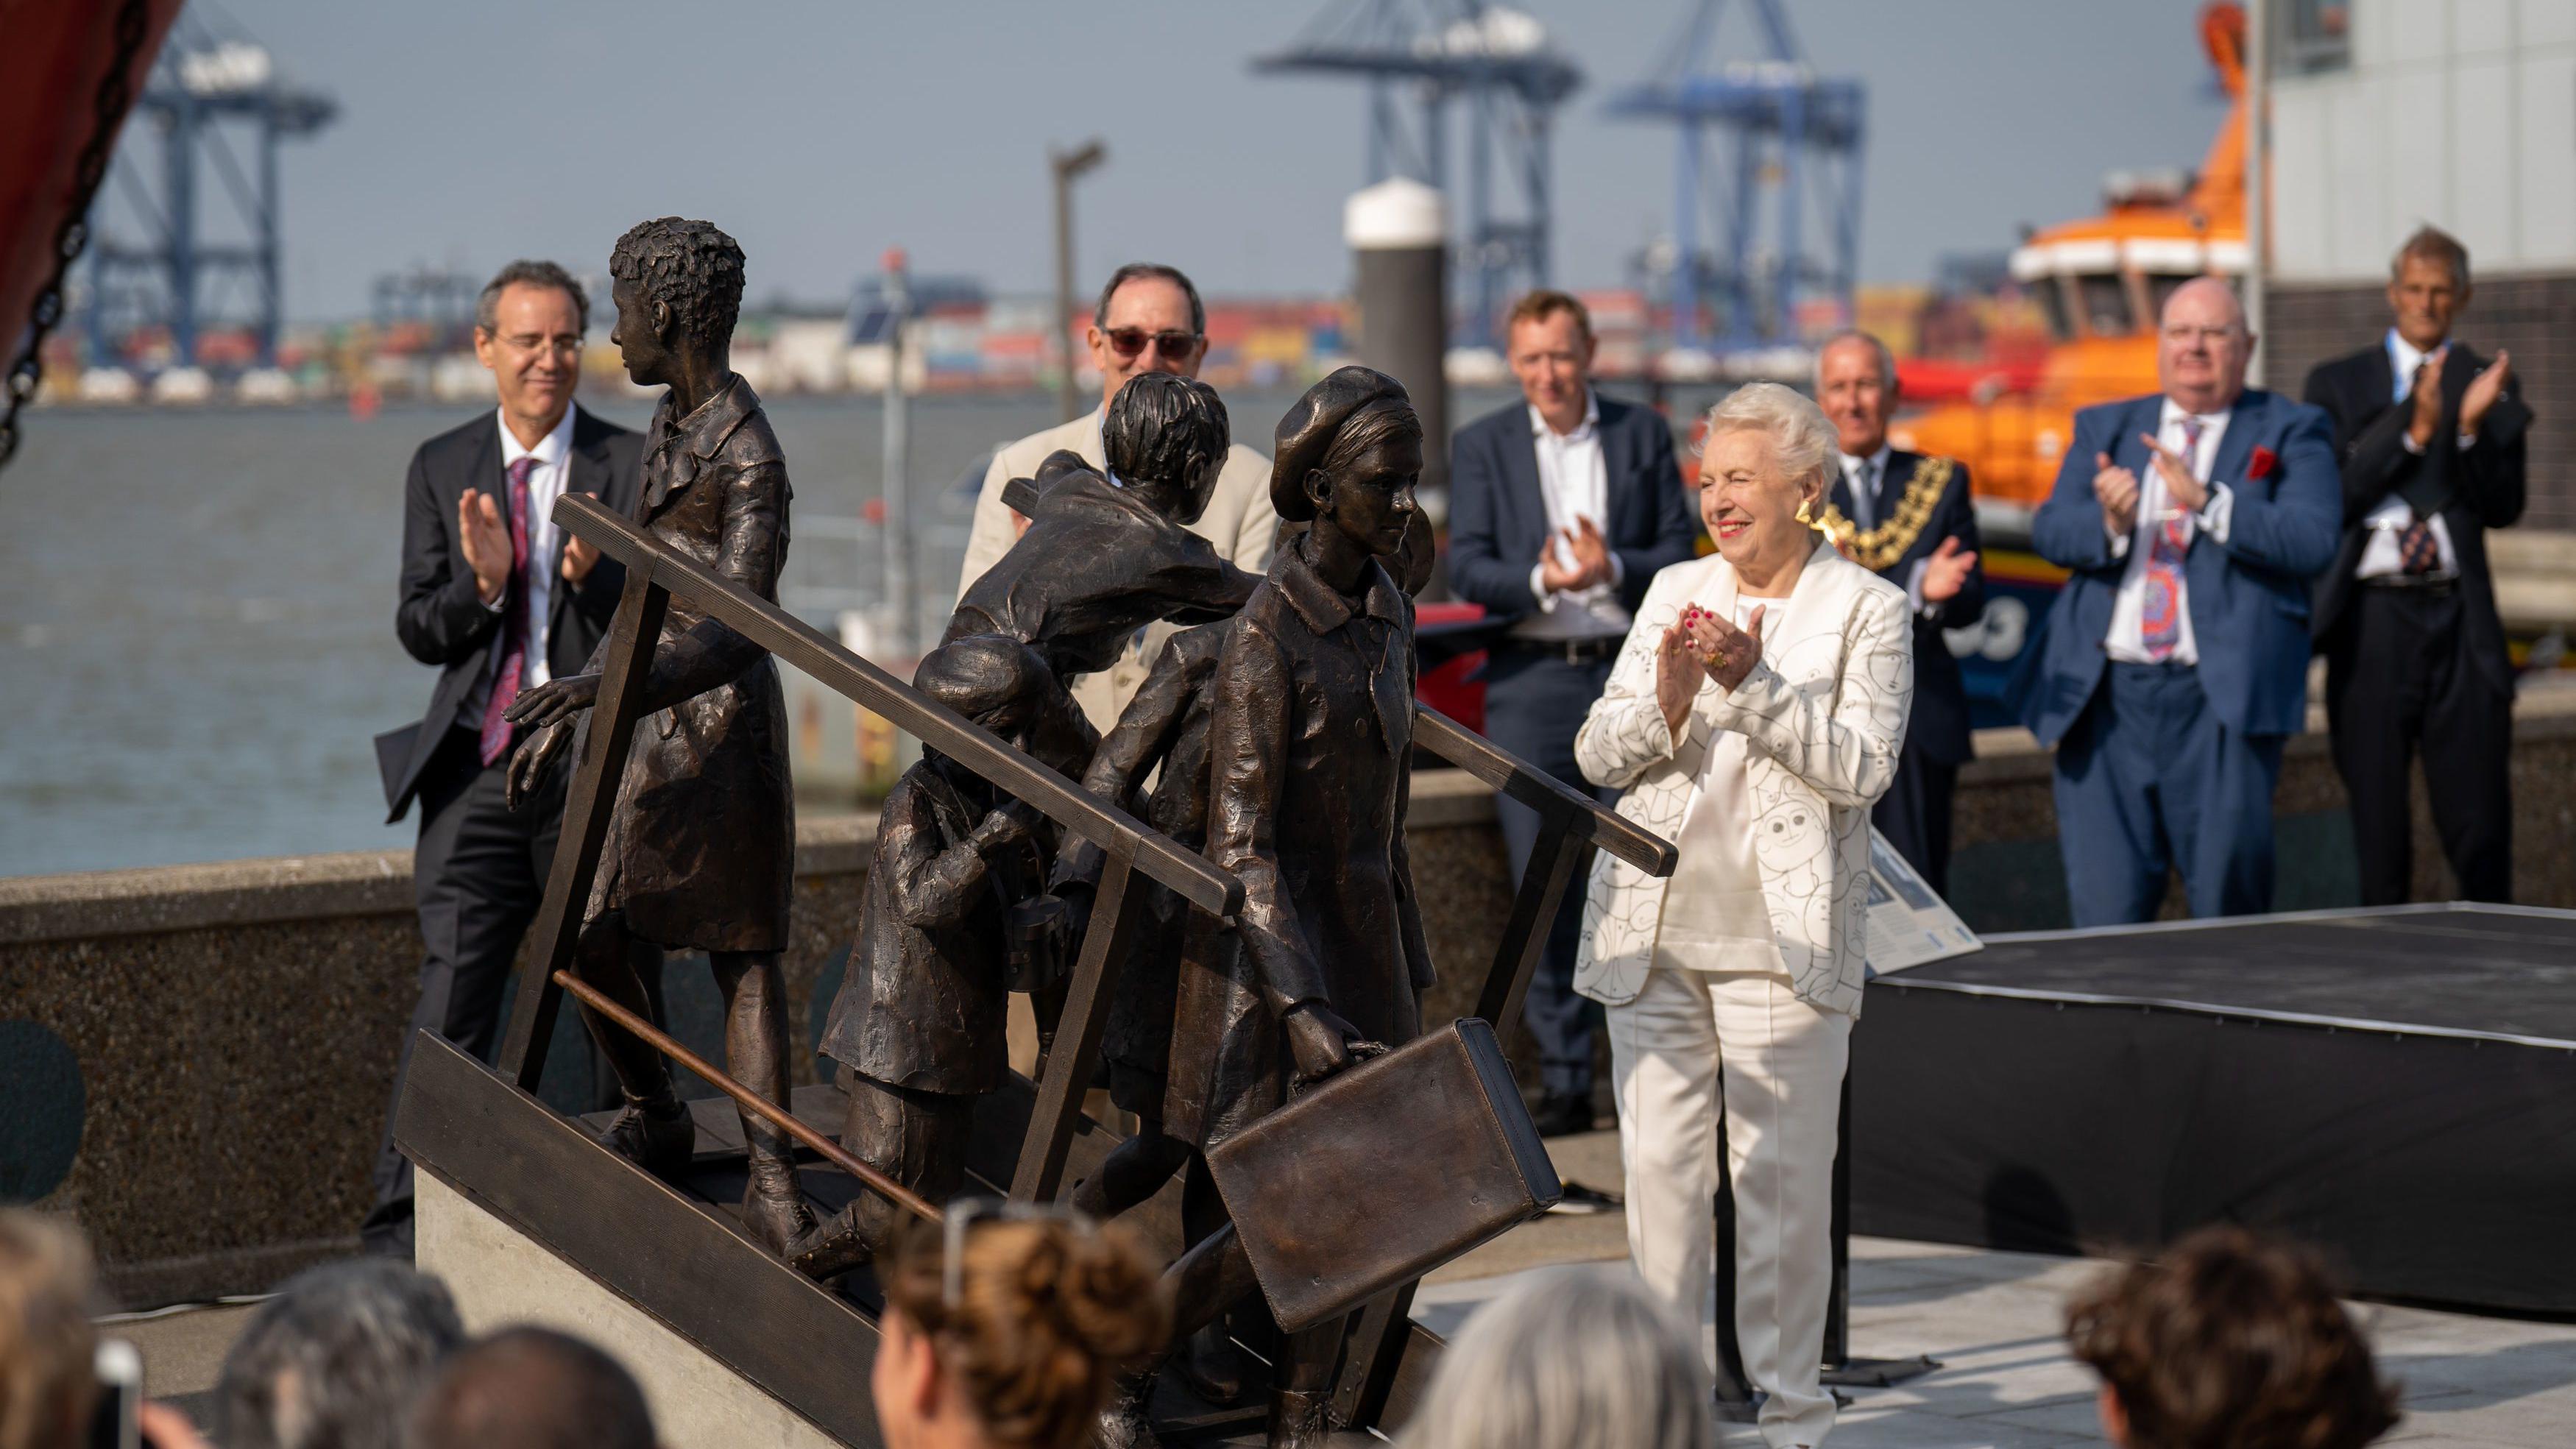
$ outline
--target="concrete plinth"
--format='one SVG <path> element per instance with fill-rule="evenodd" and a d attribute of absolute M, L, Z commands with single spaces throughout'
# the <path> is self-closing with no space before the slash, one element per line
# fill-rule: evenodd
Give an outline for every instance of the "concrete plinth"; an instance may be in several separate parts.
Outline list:
<path fill-rule="evenodd" d="M 844 1442 L 830 1436 L 660 1323 L 426 1172 L 417 1180 L 416 1264 L 446 1281 L 469 1333 L 482 1334 L 510 1324 L 532 1323 L 579 1336 L 605 1349 L 629 1369 L 642 1386 L 664 1449 L 733 1449 L 748 1443 L 794 1449 L 837 1449 Z"/>

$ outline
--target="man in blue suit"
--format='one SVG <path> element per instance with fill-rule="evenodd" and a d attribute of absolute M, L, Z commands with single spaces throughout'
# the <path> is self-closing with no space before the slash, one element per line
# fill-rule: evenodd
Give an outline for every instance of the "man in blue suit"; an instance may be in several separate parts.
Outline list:
<path fill-rule="evenodd" d="M 2310 581 L 2332 561 L 2339 539 L 2342 485 L 2324 412 L 2243 384 L 2253 339 L 2233 290 L 2218 278 L 2198 278 L 2173 292 L 2161 318 L 2157 366 L 2163 394 L 2082 410 L 2052 494 L 2033 519 L 2036 551 L 2073 574 L 2053 605 L 2024 719 L 2042 744 L 2056 747 L 2055 799 L 2073 917 L 2079 927 L 2152 920 L 2163 897 L 2169 865 L 2179 871 L 2195 918 L 2268 911 L 2273 891 L 2272 799 L 2286 737 L 2304 727 Z"/>
<path fill-rule="evenodd" d="M 1540 290 L 1521 298 L 1506 321 L 1506 352 L 1525 399 L 1460 429 L 1452 441 L 1449 577 L 1458 595 L 1513 623 L 1486 665 L 1486 734 L 1494 743 L 1580 790 L 1589 790 L 1574 762 L 1573 741 L 1592 703 L 1601 696 L 1635 609 L 1656 571 L 1693 556 L 1698 527 L 1678 469 L 1670 427 L 1651 410 L 1598 395 L 1588 383 L 1595 342 L 1582 303 L 1566 293 Z M 1524 1015 L 1539 1052 L 1543 1094 L 1537 1118 L 1543 1133 L 1590 1130 L 1594 1028 L 1600 1009 L 1571 990 L 1583 894 L 1569 888 L 1527 994 Z M 1535 847 L 1539 817 L 1525 806 L 1497 803 L 1512 870 L 1517 880 Z"/>

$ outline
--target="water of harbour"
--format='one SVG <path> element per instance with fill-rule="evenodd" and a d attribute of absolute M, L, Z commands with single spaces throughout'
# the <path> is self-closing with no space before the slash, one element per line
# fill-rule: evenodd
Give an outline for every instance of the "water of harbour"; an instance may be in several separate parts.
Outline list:
<path fill-rule="evenodd" d="M 419 442 L 472 416 L 470 409 L 421 405 L 359 421 L 337 406 L 279 410 L 38 410 L 0 486 L 9 519 L 0 532 L 0 876 L 410 845 L 416 821 L 388 827 L 370 737 L 419 718 L 436 674 L 404 653 L 394 634 L 405 469 Z M 857 517 L 881 489 L 882 403 L 874 397 L 780 398 L 768 406 L 791 466 L 797 519 L 787 584 L 873 591 L 881 574 L 879 544 L 829 537 L 823 519 Z M 917 581 L 941 605 L 953 587 L 972 501 L 958 481 L 996 446 L 1058 420 L 1051 396 L 915 399 L 910 422 Z M 646 406 L 619 398 L 596 409 L 619 423 L 641 427 Z M 1289 397 L 1242 399 L 1238 416 L 1276 418 Z"/>

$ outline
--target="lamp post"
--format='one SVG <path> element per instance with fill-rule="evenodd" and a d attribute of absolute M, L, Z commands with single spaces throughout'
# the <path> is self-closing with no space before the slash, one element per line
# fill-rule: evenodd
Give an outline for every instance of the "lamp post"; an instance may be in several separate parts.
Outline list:
<path fill-rule="evenodd" d="M 1074 356 L 1067 328 L 1074 311 L 1072 193 L 1073 180 L 1105 161 L 1105 145 L 1095 137 L 1068 151 L 1050 149 L 1049 157 L 1053 180 L 1056 281 L 1057 300 L 1052 327 L 1054 343 L 1062 364 L 1059 376 L 1060 412 L 1069 419 L 1080 410 L 1074 376 Z"/>

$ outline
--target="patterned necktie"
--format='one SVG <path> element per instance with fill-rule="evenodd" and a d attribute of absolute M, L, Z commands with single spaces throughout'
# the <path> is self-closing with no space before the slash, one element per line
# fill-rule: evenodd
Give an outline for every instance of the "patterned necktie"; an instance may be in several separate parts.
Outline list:
<path fill-rule="evenodd" d="M 2414 515 L 2399 537 L 2399 549 L 2403 574 L 2410 577 L 2421 577 L 2435 572 L 2439 564 L 2439 545 L 2433 534 L 2428 517 L 2419 513 Z"/>
<path fill-rule="evenodd" d="M 2183 569 L 2189 542 L 2186 517 L 2179 514 L 2160 520 L 2154 533 L 2145 575 L 2142 614 L 2142 645 L 2151 662 L 2165 662 L 2178 646 L 2182 607 Z M 2202 425 L 2198 417 L 2186 416 L 2182 420 L 2183 443 L 2180 452 L 2185 464 L 2195 469 Z"/>
<path fill-rule="evenodd" d="M 510 753 L 516 729 L 503 715 L 522 687 L 529 620 L 526 572 L 529 555 L 528 528 L 529 478 L 537 461 L 533 455 L 524 455 L 510 465 L 508 472 L 512 567 L 506 587 L 500 643 L 500 664 L 492 685 L 480 731 L 480 758 L 487 768 Z"/>
<path fill-rule="evenodd" d="M 1850 485 L 1854 504 L 1855 522 L 1864 532 L 1873 529 L 1876 523 L 1877 505 L 1877 465 L 1874 458 L 1859 460 L 1854 470 Z"/>

